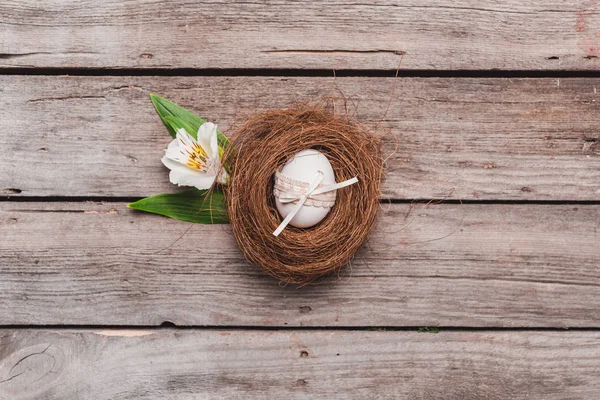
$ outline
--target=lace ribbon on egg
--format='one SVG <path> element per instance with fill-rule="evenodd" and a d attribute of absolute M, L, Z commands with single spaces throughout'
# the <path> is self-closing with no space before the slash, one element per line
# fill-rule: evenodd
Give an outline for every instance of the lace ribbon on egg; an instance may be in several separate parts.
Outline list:
<path fill-rule="evenodd" d="M 278 170 L 275 175 L 275 180 L 274 195 L 281 203 L 293 203 L 296 205 L 273 233 L 274 236 L 278 236 L 298 212 L 303 205 L 319 207 L 333 207 L 336 197 L 336 190 L 353 184 L 359 182 L 357 177 L 338 183 L 328 184 L 321 184 L 325 174 L 321 171 L 317 171 L 312 182 L 310 183 L 293 179 L 286 176 Z"/>
<path fill-rule="evenodd" d="M 306 193 L 311 183 L 293 179 L 280 172 L 276 172 L 275 179 L 274 193 L 275 197 L 283 203 L 296 202 Z M 335 203 L 337 191 L 334 189 L 330 191 L 318 194 L 313 193 L 309 195 L 303 205 L 318 207 L 332 207 Z M 320 184 L 316 188 L 316 190 L 325 188 L 330 185 Z"/>

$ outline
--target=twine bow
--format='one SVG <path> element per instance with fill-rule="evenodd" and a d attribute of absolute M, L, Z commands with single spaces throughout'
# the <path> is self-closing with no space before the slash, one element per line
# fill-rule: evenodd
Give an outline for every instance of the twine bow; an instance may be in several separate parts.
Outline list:
<path fill-rule="evenodd" d="M 276 194 L 280 202 L 285 203 L 297 202 L 295 206 L 273 233 L 276 238 L 280 234 L 296 215 L 307 200 L 311 200 L 315 203 L 320 203 L 322 207 L 328 207 L 332 206 L 335 199 L 335 190 L 346 187 L 358 182 L 358 178 L 355 177 L 345 181 L 328 185 L 320 185 L 324 177 L 323 171 L 317 171 L 313 180 L 304 191 L 280 189 L 277 180 L 284 179 L 290 180 L 280 173 L 276 172 Z M 333 196 L 328 196 L 329 201 L 320 201 L 316 196 L 328 193 L 333 192 Z M 306 185 L 305 181 L 300 183 Z"/>

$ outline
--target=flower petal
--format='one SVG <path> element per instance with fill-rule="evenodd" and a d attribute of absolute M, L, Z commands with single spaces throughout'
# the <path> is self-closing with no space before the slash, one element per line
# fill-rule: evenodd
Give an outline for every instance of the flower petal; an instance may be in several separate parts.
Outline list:
<path fill-rule="evenodd" d="M 183 170 L 191 169 L 177 160 L 175 160 L 171 158 L 167 155 L 166 155 L 161 158 L 161 162 L 168 168 L 172 170 L 178 169 Z"/>
<path fill-rule="evenodd" d="M 210 122 L 206 122 L 200 126 L 197 136 L 198 140 L 197 140 L 207 154 L 210 159 L 215 153 L 218 154 L 218 146 L 213 147 L 213 140 L 217 143 L 217 129 L 216 125 Z"/>
<path fill-rule="evenodd" d="M 209 189 L 213 184 L 215 180 L 216 176 L 210 176 L 202 172 L 195 171 L 188 168 L 189 171 L 180 170 L 180 169 L 172 169 L 169 176 L 171 183 L 176 184 L 180 186 L 193 186 L 199 189 Z"/>
<path fill-rule="evenodd" d="M 169 175 L 171 183 L 181 186 L 193 186 L 199 189 L 207 189 L 212 186 L 216 178 L 214 175 L 210 175 L 190 168 L 165 156 L 161 160 L 164 165 L 171 170 Z"/>
<path fill-rule="evenodd" d="M 219 153 L 218 149 L 217 130 L 215 125 L 213 132 L 210 138 L 210 148 L 213 156 L 216 158 L 218 165 L 220 165 Z"/>
<path fill-rule="evenodd" d="M 189 147 L 193 147 L 193 146 L 196 141 L 185 129 L 182 128 L 177 131 L 176 136 L 177 139 L 181 139 L 185 145 L 185 146 Z"/>
<path fill-rule="evenodd" d="M 173 139 L 169 144 L 167 150 L 178 150 L 179 148 L 179 141 L 177 139 Z"/>
<path fill-rule="evenodd" d="M 172 160 L 184 163 L 186 162 L 187 158 L 188 157 L 181 153 L 180 141 L 177 139 L 173 139 L 170 143 L 166 151 L 165 152 L 165 156 Z"/>
<path fill-rule="evenodd" d="M 218 181 L 222 184 L 227 184 L 228 182 L 229 176 L 226 170 L 223 168 L 220 173 Z"/>

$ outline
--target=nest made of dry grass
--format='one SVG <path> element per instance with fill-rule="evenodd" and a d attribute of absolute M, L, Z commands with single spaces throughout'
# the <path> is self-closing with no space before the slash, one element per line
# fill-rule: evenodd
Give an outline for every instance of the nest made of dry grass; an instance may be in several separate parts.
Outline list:
<path fill-rule="evenodd" d="M 285 109 L 268 111 L 251 117 L 231 135 L 233 150 L 224 156 L 231 167 L 230 182 L 225 189 L 227 209 L 234 237 L 247 260 L 263 269 L 269 274 L 285 283 L 301 285 L 314 282 L 325 275 L 338 270 L 349 263 L 372 229 L 378 210 L 383 168 L 380 140 L 347 117 L 338 115 L 328 109 L 325 104 L 317 105 L 298 105 Z M 338 183 L 358 175 L 359 183 L 337 190 L 337 200 L 327 217 L 315 227 L 304 229 L 287 226 L 278 238 L 271 234 L 283 220 L 276 209 L 273 193 L 274 173 L 298 152 L 307 149 L 315 149 L 321 152 L 330 160 Z"/>

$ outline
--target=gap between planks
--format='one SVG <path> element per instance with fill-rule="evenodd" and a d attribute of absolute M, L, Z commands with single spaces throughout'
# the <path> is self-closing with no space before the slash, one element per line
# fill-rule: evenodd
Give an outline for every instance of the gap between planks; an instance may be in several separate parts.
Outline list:
<path fill-rule="evenodd" d="M 111 76 L 116 77 L 139 76 L 190 77 L 326 77 L 374 77 L 389 78 L 397 76 L 399 78 L 535 78 L 600 78 L 600 70 L 459 70 L 445 70 L 425 69 L 421 70 L 391 69 L 364 69 L 279 69 L 259 68 L 255 69 L 237 68 L 227 68 L 223 69 L 211 68 L 198 69 L 192 68 L 127 68 L 115 69 L 93 68 L 46 68 L 42 67 L 28 68 L 0 68 L 0 75 L 67 76 L 88 76 L 92 77 Z"/>
<path fill-rule="evenodd" d="M 533 332 L 559 332 L 563 333 L 576 332 L 600 332 L 600 327 L 566 327 L 562 328 L 554 327 L 479 327 L 457 326 L 344 326 L 264 326 L 242 325 L 176 325 L 168 320 L 158 325 L 116 325 L 104 324 L 92 325 L 64 324 L 0 325 L 0 331 L 15 330 L 31 330 L 82 331 L 103 329 L 117 332 L 122 331 L 195 331 L 273 331 L 290 332 L 317 331 L 378 332 L 411 332 L 435 334 L 441 332 L 504 332 L 508 333 Z"/>

